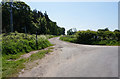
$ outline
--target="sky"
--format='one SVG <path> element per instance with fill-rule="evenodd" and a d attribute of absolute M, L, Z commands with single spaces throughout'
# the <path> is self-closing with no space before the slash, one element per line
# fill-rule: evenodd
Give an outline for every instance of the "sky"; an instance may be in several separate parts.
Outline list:
<path fill-rule="evenodd" d="M 30 2 L 119 2 L 119 0 L 23 0 L 21 1 Z M 19 0 L 17 0 L 17 1 L 18 1 Z"/>
<path fill-rule="evenodd" d="M 70 29 L 71 28 L 76 28 L 78 30 L 96 30 L 101 29 L 108 28 L 113 31 L 114 29 L 118 29 L 118 2 L 25 2 L 31 7 L 32 11 L 34 9 L 36 9 L 44 13 L 46 10 L 49 17 L 52 21 L 57 22 L 57 25 L 61 27 L 65 27 L 66 31 Z"/>

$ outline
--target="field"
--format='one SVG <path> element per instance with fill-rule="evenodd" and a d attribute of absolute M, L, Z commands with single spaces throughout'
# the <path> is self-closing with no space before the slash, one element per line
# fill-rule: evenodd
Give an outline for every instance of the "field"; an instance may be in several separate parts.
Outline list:
<path fill-rule="evenodd" d="M 32 34 L 34 35 L 27 34 L 27 35 L 23 33 L 19 33 L 15 32 L 16 33 L 2 34 L 2 42 L 1 41 L 0 43 L 2 43 L 2 69 L 3 73 L 2 72 L 2 77 L 10 77 L 17 76 L 17 73 L 23 69 L 25 65 L 24 64 L 28 62 L 34 61 L 35 60 L 40 59 L 45 56 L 45 54 L 49 53 L 50 52 L 52 51 L 50 49 L 44 50 L 42 50 L 40 49 L 43 49 L 47 47 L 52 46 L 52 44 L 47 40 L 50 38 L 55 37 L 52 35 L 38 35 L 37 38 L 37 43 L 36 40 L 36 35 Z M 35 51 L 33 50 L 41 50 L 38 52 L 33 54 L 29 57 L 28 58 L 24 58 L 18 59 L 22 56 L 21 55 L 29 53 L 31 51 Z"/>

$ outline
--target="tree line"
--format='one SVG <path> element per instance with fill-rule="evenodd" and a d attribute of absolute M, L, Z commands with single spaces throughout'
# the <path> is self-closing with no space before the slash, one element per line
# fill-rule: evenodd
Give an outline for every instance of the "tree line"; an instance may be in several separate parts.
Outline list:
<path fill-rule="evenodd" d="M 51 20 L 50 19 L 46 11 L 45 12 L 45 13 L 40 12 L 42 11 L 37 11 L 36 9 L 32 10 L 31 9 L 29 5 L 28 5 L 24 2 L 13 2 L 12 7 L 13 23 L 13 28 L 14 32 L 16 31 L 20 33 L 26 33 L 24 32 L 31 34 L 35 34 L 37 32 L 39 34 L 44 34 L 59 35 L 64 35 L 65 33 L 65 28 L 61 27 L 58 26 L 56 22 L 54 22 Z M 9 13 L 10 7 L 9 2 L 4 3 L 3 1 L 2 4 L 2 33 L 7 33 L 11 32 L 10 29 L 10 11 Z"/>

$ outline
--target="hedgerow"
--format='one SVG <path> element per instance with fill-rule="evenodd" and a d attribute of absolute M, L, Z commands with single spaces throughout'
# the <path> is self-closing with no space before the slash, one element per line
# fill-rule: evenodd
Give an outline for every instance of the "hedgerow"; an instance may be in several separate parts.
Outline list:
<path fill-rule="evenodd" d="M 67 41 L 75 43 L 84 44 L 99 45 L 120 45 L 120 32 L 118 31 L 113 31 L 115 32 L 111 31 L 94 31 L 88 30 L 86 31 L 81 31 L 75 32 L 77 33 L 73 35 L 69 35 L 60 37 L 61 40 Z"/>
<path fill-rule="evenodd" d="M 78 31 L 76 34 L 77 38 L 77 42 L 82 43 L 90 43 L 94 41 L 98 41 L 109 40 L 114 40 L 119 41 L 120 36 L 120 32 L 104 31 L 92 31 L 89 30 L 85 31 Z"/>

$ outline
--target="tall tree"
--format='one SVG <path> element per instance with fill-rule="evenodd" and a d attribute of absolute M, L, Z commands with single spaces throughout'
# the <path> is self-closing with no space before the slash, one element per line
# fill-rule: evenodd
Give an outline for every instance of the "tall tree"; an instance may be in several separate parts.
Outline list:
<path fill-rule="evenodd" d="M 50 20 L 48 15 L 46 11 L 45 11 L 44 15 L 42 12 L 38 11 L 35 9 L 32 11 L 30 8 L 30 6 L 23 2 L 13 2 L 12 8 L 13 12 L 13 21 L 14 31 L 22 32 L 22 33 L 26 32 L 32 34 L 36 34 L 34 33 L 38 32 L 38 34 L 48 34 L 59 35 L 64 34 L 65 29 L 57 26 L 57 23 Z M 2 5 L 2 10 L 3 14 L 2 19 L 3 17 L 3 29 L 2 27 L 3 32 L 7 33 L 10 32 L 10 21 L 9 16 L 10 18 L 10 13 L 9 11 L 10 7 L 8 2 L 6 2 L 6 3 Z"/>

